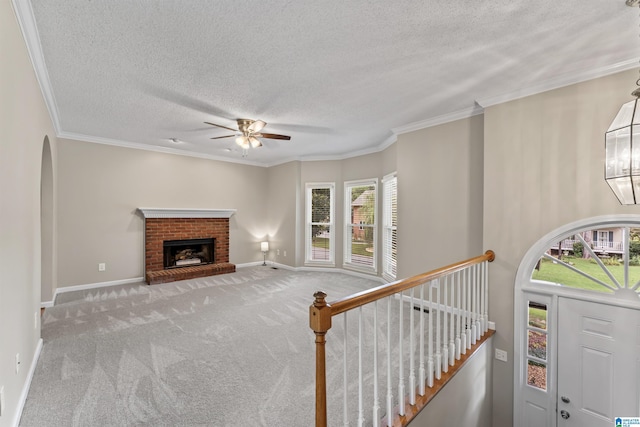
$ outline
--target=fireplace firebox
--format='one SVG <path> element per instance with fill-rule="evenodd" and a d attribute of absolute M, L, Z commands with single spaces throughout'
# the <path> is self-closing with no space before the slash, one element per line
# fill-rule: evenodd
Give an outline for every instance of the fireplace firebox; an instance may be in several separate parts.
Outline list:
<path fill-rule="evenodd" d="M 199 265 L 211 264 L 214 263 L 214 250 L 215 238 L 201 238 L 199 239 L 173 240 L 167 240 L 163 241 L 163 250 L 164 268 L 169 269 Z"/>

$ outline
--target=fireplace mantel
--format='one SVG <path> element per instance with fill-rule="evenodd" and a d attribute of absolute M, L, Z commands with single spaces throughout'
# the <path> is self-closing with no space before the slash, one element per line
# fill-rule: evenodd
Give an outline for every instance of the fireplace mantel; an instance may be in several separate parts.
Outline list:
<path fill-rule="evenodd" d="M 178 208 L 138 208 L 138 212 L 139 210 L 145 218 L 230 218 L 236 211 L 236 209 L 200 209 Z"/>

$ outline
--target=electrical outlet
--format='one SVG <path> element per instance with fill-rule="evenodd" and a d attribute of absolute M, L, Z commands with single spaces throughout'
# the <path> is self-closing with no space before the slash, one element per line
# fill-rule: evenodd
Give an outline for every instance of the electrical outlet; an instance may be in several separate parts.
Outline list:
<path fill-rule="evenodd" d="M 278 249 L 276 249 L 276 255 L 279 256 L 280 254 L 280 250 Z"/>
<path fill-rule="evenodd" d="M 501 361 L 506 362 L 508 361 L 508 356 L 506 351 L 499 349 L 495 349 L 495 358 Z"/>
<path fill-rule="evenodd" d="M 20 364 L 20 354 L 18 353 L 17 352 L 15 358 L 16 368 L 15 366 L 16 374 L 20 373 L 19 372 Z"/>
<path fill-rule="evenodd" d="M 102 272 L 106 270 L 106 263 L 99 263 L 98 266 L 98 271 L 101 271 Z"/>
<path fill-rule="evenodd" d="M 285 249 L 283 252 L 284 257 L 288 256 L 287 255 L 287 253 Z"/>
<path fill-rule="evenodd" d="M 34 314 L 34 329 L 37 329 L 39 321 L 38 311 L 37 310 Z"/>
<path fill-rule="evenodd" d="M 0 416 L 2 416 L 4 411 L 5 404 L 4 395 L 4 386 L 0 387 Z"/>

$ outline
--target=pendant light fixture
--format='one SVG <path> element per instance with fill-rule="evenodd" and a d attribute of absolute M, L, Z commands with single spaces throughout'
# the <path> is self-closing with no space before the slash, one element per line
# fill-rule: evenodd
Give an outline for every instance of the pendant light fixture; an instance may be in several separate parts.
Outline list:
<path fill-rule="evenodd" d="M 640 107 L 639 103 L 640 95 L 640 77 L 636 82 L 637 88 L 631 93 L 636 99 L 622 105 L 618 113 L 605 134 L 605 180 L 622 205 L 640 204 Z M 635 7 L 639 4 L 640 0 L 625 0 L 628 6 Z"/>

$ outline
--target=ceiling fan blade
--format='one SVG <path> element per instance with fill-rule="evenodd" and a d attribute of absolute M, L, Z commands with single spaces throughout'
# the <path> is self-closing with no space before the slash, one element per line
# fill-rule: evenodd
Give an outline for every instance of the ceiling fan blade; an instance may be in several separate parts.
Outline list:
<path fill-rule="evenodd" d="M 248 131 L 252 133 L 258 132 L 263 128 L 266 126 L 266 122 L 265 122 L 261 120 L 256 120 L 251 123 L 247 128 Z"/>
<path fill-rule="evenodd" d="M 253 136 L 264 138 L 272 139 L 289 140 L 291 139 L 291 137 L 286 135 L 275 134 L 267 133 L 254 133 Z"/>
<path fill-rule="evenodd" d="M 232 137 L 233 137 L 237 136 L 235 134 L 233 135 L 228 135 L 216 137 L 209 138 L 212 139 L 220 139 Z"/>
<path fill-rule="evenodd" d="M 217 127 L 223 128 L 232 131 L 236 132 L 239 130 L 231 128 L 225 126 L 212 123 L 208 122 L 203 122 L 206 124 L 211 125 Z"/>

